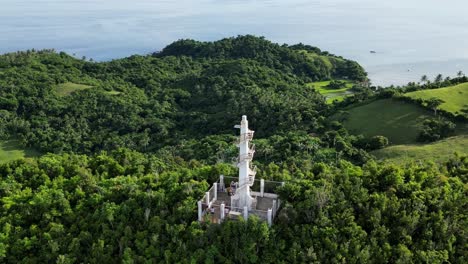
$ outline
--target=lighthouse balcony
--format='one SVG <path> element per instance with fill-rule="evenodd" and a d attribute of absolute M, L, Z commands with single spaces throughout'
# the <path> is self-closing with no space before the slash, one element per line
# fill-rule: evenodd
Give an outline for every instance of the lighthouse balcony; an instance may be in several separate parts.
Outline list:
<path fill-rule="evenodd" d="M 199 221 L 203 222 L 220 223 L 225 220 L 238 220 L 242 218 L 246 219 L 251 216 L 258 217 L 260 220 L 265 221 L 269 224 L 272 224 L 277 213 L 280 209 L 281 203 L 277 191 L 285 184 L 281 182 L 254 179 L 252 185 L 238 186 L 238 177 L 233 177 L 221 176 L 198 202 L 199 210 Z M 250 208 L 238 206 L 239 198 L 237 192 L 241 188 L 250 188 L 251 201 Z"/>

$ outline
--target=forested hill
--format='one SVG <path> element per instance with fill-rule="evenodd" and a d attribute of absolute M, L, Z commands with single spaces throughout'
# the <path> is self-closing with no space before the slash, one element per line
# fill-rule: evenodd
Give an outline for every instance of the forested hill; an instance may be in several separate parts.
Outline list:
<path fill-rule="evenodd" d="M 0 263 L 460 263 L 467 264 L 467 212 L 468 156 L 456 154 L 442 163 L 417 163 L 401 166 L 376 163 L 367 151 L 384 147 L 389 139 L 379 135 L 368 138 L 349 134 L 342 123 L 332 117 L 345 106 L 393 93 L 379 93 L 355 84 L 365 79 L 365 73 L 358 64 L 305 45 L 281 46 L 253 36 L 243 36 L 215 42 L 178 41 L 156 54 L 132 57 L 105 62 L 93 62 L 50 50 L 17 52 L 0 56 Z M 257 178 L 286 182 L 276 190 L 281 197 L 281 207 L 272 227 L 254 217 L 213 225 L 197 222 L 197 202 L 220 175 L 237 176 L 237 167 L 231 163 L 238 155 L 234 128 L 243 114 L 248 115 L 256 146 L 254 165 L 258 167 Z M 346 90 L 351 86 L 355 94 L 331 106 L 319 92 L 324 85 Z M 5 153 L 21 153 L 21 147 L 41 157 L 4 162 Z M 313 81 L 330 80 L 315 87 Z"/>
<path fill-rule="evenodd" d="M 309 46 L 299 45 L 291 47 L 278 45 L 261 38 L 250 36 L 243 36 L 214 42 L 179 41 L 172 44 L 155 56 L 136 56 L 107 62 L 93 62 L 76 59 L 64 53 L 56 53 L 52 51 L 29 51 L 0 55 L 0 102 L 1 116 L 0 135 L 4 138 L 14 137 L 27 146 L 31 146 L 41 151 L 58 153 L 70 151 L 81 153 L 91 153 L 101 150 L 109 150 L 125 147 L 151 153 L 169 145 L 180 145 L 183 140 L 199 139 L 211 135 L 234 134 L 233 126 L 242 114 L 247 114 L 257 132 L 257 137 L 268 137 L 293 131 L 316 132 L 323 128 L 324 113 L 329 109 L 323 97 L 305 83 L 312 80 L 324 80 L 334 77 L 346 77 L 356 80 L 365 79 L 365 73 L 358 64 L 327 54 Z"/>
<path fill-rule="evenodd" d="M 213 42 L 203 42 L 192 40 L 180 40 L 169 45 L 159 53 L 153 55 L 158 57 L 171 56 L 188 56 L 199 59 L 251 59 L 256 61 L 265 66 L 276 69 L 299 76 L 309 81 L 315 81 L 324 80 L 332 78 L 346 78 L 363 81 L 367 77 L 361 66 L 355 62 L 331 54 L 320 50 L 319 48 L 301 44 L 291 46 L 275 44 L 265 39 L 248 35 L 235 38 L 228 38 Z"/>

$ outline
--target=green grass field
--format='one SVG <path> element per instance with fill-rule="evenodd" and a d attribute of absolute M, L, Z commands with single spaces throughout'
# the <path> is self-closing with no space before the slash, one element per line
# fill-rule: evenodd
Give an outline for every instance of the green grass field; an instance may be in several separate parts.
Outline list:
<path fill-rule="evenodd" d="M 392 145 L 399 144 L 404 144 L 415 143 L 422 123 L 426 118 L 432 117 L 432 113 L 416 105 L 410 103 L 388 99 L 383 100 L 377 100 L 365 105 L 359 106 L 346 110 L 349 114 L 347 118 L 343 123 L 345 127 L 353 134 L 362 134 L 368 137 L 378 135 L 382 135 L 387 137 Z"/>
<path fill-rule="evenodd" d="M 367 136 L 382 135 L 388 137 L 392 146 L 372 152 L 378 159 L 398 164 L 421 160 L 432 160 L 436 162 L 442 162 L 447 160 L 456 152 L 468 154 L 468 124 L 464 123 L 457 123 L 456 136 L 445 139 L 433 143 L 425 144 L 416 142 L 420 127 L 425 118 L 433 118 L 432 112 L 414 104 L 397 100 L 387 99 L 374 101 L 365 105 L 357 106 L 347 110 L 347 118 L 343 123 L 346 128 L 353 134 L 363 134 Z"/>
<path fill-rule="evenodd" d="M 117 95 L 121 94 L 121 92 L 117 91 L 106 91 L 106 94 L 111 95 Z"/>
<path fill-rule="evenodd" d="M 439 108 L 452 113 L 457 114 L 460 110 L 464 108 L 468 108 L 468 83 L 465 83 L 454 86 L 436 89 L 418 91 L 405 94 L 407 96 L 413 98 L 420 98 L 426 100 L 433 97 L 440 98 L 445 102 L 439 106 Z"/>
<path fill-rule="evenodd" d="M 384 160 L 386 162 L 401 164 L 416 161 L 426 161 L 431 160 L 437 162 L 442 162 L 446 161 L 456 152 L 468 154 L 468 135 L 461 135 L 441 140 L 430 144 L 423 144 L 401 145 L 391 146 L 371 153 L 380 160 Z"/>
<path fill-rule="evenodd" d="M 308 83 L 307 86 L 310 87 L 314 87 L 320 94 L 324 95 L 327 99 L 327 103 L 331 103 L 336 100 L 341 101 L 342 101 L 344 97 L 350 94 L 353 94 L 348 90 L 352 88 L 353 84 L 353 83 L 349 81 L 345 81 L 346 83 L 346 87 L 339 89 L 331 89 L 327 87 L 330 83 L 332 81 L 320 81 L 322 82 L 318 82 Z"/>
<path fill-rule="evenodd" d="M 73 93 L 74 92 L 89 89 L 93 87 L 93 86 L 86 85 L 73 83 L 71 82 L 61 84 L 57 85 L 55 89 L 58 95 L 62 97 L 67 96 Z M 105 91 L 106 94 L 111 95 L 117 95 L 121 94 L 121 92 L 112 90 L 113 91 Z"/>
<path fill-rule="evenodd" d="M 58 95 L 61 96 L 67 96 L 76 91 L 85 90 L 91 88 L 92 88 L 92 86 L 80 84 L 72 83 L 73 82 L 68 82 L 66 83 L 65 83 L 57 85 L 55 89 Z"/>
<path fill-rule="evenodd" d="M 39 156 L 38 152 L 32 149 L 25 149 L 21 146 L 20 146 L 18 141 L 14 140 L 8 140 L 6 141 L 0 141 L 0 163 L 8 162 L 9 161 L 26 157 L 32 157 Z"/>

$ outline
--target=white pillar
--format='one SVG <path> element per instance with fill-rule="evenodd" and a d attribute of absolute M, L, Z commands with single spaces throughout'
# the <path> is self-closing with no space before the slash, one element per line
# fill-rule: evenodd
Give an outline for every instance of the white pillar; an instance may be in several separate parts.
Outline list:
<path fill-rule="evenodd" d="M 210 205 L 210 193 L 208 192 L 205 193 L 206 201 L 208 208 L 212 207 Z"/>
<path fill-rule="evenodd" d="M 198 202 L 198 221 L 201 222 L 202 220 L 202 202 L 200 199 Z"/>
<path fill-rule="evenodd" d="M 260 189 L 261 197 L 264 197 L 264 183 L 265 185 L 264 179 L 261 179 L 260 182 Z"/>
<path fill-rule="evenodd" d="M 213 200 L 216 201 L 217 199 L 217 193 L 218 187 L 217 189 L 218 186 L 216 182 L 213 184 L 214 194 Z"/>
<path fill-rule="evenodd" d="M 223 202 L 220 206 L 220 219 L 223 220 L 224 220 L 225 216 L 225 205 Z"/>
<path fill-rule="evenodd" d="M 282 188 L 285 184 L 285 182 L 281 182 L 281 183 Z"/>
<path fill-rule="evenodd" d="M 220 190 L 224 192 L 225 191 L 224 176 L 225 175 L 220 175 L 220 186 L 221 186 Z"/>
<path fill-rule="evenodd" d="M 272 208 L 268 209 L 267 216 L 267 221 L 269 226 L 273 225 L 272 224 L 272 209 L 270 209 Z"/>
<path fill-rule="evenodd" d="M 275 200 L 273 200 L 272 213 L 274 217 L 276 215 L 277 205 L 277 201 Z"/>
<path fill-rule="evenodd" d="M 246 206 L 244 206 L 243 214 L 244 220 L 248 220 L 248 207 Z"/>

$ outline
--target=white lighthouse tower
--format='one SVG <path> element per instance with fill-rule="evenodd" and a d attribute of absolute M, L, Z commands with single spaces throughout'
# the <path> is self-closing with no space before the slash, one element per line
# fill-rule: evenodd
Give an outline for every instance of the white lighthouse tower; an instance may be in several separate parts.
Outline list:
<path fill-rule="evenodd" d="M 255 180 L 256 172 L 256 167 L 252 167 L 251 163 L 255 152 L 255 145 L 251 145 L 254 133 L 248 126 L 247 116 L 243 115 L 240 125 L 234 127 L 240 129 L 240 136 L 236 144 L 239 148 L 239 155 L 236 160 L 237 166 L 239 170 L 238 178 L 221 175 L 218 181 L 214 182 L 213 185 L 197 203 L 198 209 L 198 221 L 203 222 L 220 223 L 226 219 L 237 220 L 241 215 L 246 221 L 250 215 L 254 215 L 267 222 L 271 226 L 274 218 L 280 207 L 280 200 L 275 188 L 283 186 L 284 182 L 267 181 L 263 179 Z"/>
<path fill-rule="evenodd" d="M 255 145 L 250 146 L 250 143 L 253 138 L 254 131 L 249 130 L 247 116 L 243 114 L 241 124 L 234 127 L 240 128 L 240 137 L 238 142 L 239 152 L 239 156 L 237 159 L 237 165 L 239 169 L 239 178 L 235 193 L 231 198 L 231 203 L 233 207 L 251 209 L 254 199 L 251 195 L 251 190 L 250 188 L 253 184 L 255 180 L 256 169 L 251 167 L 251 164 L 255 150 Z"/>

